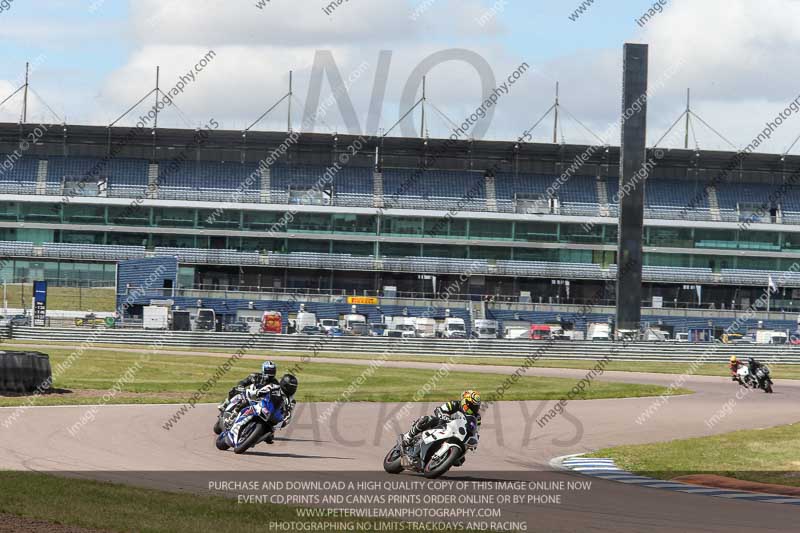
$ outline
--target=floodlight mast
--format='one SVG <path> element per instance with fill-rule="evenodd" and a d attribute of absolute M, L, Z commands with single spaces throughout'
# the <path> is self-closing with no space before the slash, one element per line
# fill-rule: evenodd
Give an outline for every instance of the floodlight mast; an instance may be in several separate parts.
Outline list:
<path fill-rule="evenodd" d="M 155 110 L 154 125 L 154 129 L 157 129 L 158 121 L 158 115 L 159 111 L 158 107 L 159 89 L 159 82 L 160 66 L 156 66 L 156 71 L 155 96 L 154 108 Z"/>
<path fill-rule="evenodd" d="M 246 128 L 244 129 L 243 134 L 244 135 L 260 122 L 281 103 L 288 98 L 290 103 L 288 103 L 289 109 L 287 117 L 287 126 L 288 132 L 291 132 L 291 98 L 293 95 L 292 71 L 289 71 L 289 91 L 284 95 L 264 112 L 253 122 Z"/>
<path fill-rule="evenodd" d="M 27 123 L 27 101 L 28 97 L 29 77 L 29 62 L 26 62 L 25 74 L 24 93 L 23 97 L 22 118 L 22 122 L 23 124 Z"/>
<path fill-rule="evenodd" d="M 556 85 L 555 98 L 555 102 L 553 106 L 554 112 L 554 119 L 553 140 L 553 144 L 558 144 L 557 133 L 558 129 L 559 111 L 559 83 L 557 80 Z"/>

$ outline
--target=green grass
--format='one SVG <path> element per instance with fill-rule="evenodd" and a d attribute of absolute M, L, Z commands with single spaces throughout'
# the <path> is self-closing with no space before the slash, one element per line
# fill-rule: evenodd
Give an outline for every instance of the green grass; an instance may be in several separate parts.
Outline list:
<path fill-rule="evenodd" d="M 792 425 L 756 430 L 746 430 L 708 437 L 679 440 L 656 444 L 623 446 L 599 450 L 590 455 L 594 457 L 609 457 L 614 459 L 620 467 L 639 474 L 664 479 L 693 474 L 714 474 L 743 480 L 800 487 L 800 422 Z"/>
<path fill-rule="evenodd" d="M 108 312 L 115 310 L 115 288 L 90 288 L 58 287 L 50 286 L 47 292 L 47 305 L 49 309 L 58 310 Z M 6 296 L 9 307 L 16 308 L 30 308 L 32 295 L 32 284 L 8 284 Z"/>
<path fill-rule="evenodd" d="M 66 478 L 36 473 L 0 471 L 0 513 L 44 520 L 74 526 L 124 532 L 135 531 L 141 533 L 157 532 L 192 533 L 203 531 L 239 533 L 246 531 L 268 531 L 268 522 L 290 522 L 367 524 L 362 531 L 375 531 L 377 524 L 386 522 L 349 518 L 331 518 L 317 519 L 298 517 L 295 507 L 267 504 L 240 504 L 234 499 L 221 496 L 186 494 L 153 490 L 108 483 Z"/>
<path fill-rule="evenodd" d="M 506 366 L 519 366 L 523 358 L 495 357 L 456 357 L 452 358 L 445 356 L 420 356 L 393 354 L 390 360 L 399 361 L 441 363 L 449 361 L 460 364 Z M 604 370 L 609 371 L 684 374 L 690 368 L 690 363 L 643 362 L 613 361 L 605 365 Z M 537 361 L 535 368 L 593 369 L 597 361 L 549 359 L 544 358 Z M 698 375 L 728 377 L 730 376 L 727 363 L 711 363 L 698 366 L 694 374 Z M 800 379 L 800 365 L 779 365 L 770 365 L 773 378 L 786 379 Z M 323 352 L 315 357 L 320 360 L 335 358 L 370 360 L 376 358 L 380 354 L 346 353 L 336 354 Z M 308 354 L 281 350 L 259 350 L 259 354 L 270 355 L 302 356 Z M 148 349 L 147 345 L 96 345 L 117 349 Z M 197 352 L 198 348 L 167 347 L 168 350 L 176 351 Z M 212 353 L 227 353 L 226 349 L 202 348 L 202 351 Z M 18 344 L 44 344 L 36 341 L 13 340 Z M 57 342 L 51 346 L 61 346 Z"/>
<path fill-rule="evenodd" d="M 149 360 L 143 361 L 143 355 L 120 349 L 89 349 L 64 372 L 55 376 L 54 388 L 76 390 L 78 394 L 53 394 L 39 397 L 35 405 L 88 404 L 97 403 L 101 396 L 117 384 L 121 390 L 108 403 L 185 403 L 226 361 L 225 357 L 152 355 Z M 315 361 L 303 365 L 297 373 L 300 384 L 297 401 L 364 401 L 401 402 L 410 400 L 421 387 L 432 380 L 435 371 L 431 369 L 401 369 L 382 366 L 370 372 L 368 366 Z M 507 379 L 505 375 L 477 372 L 451 372 L 435 382 L 433 390 L 422 399 L 426 401 L 442 401 L 456 397 L 467 387 L 483 391 L 484 399 L 492 400 L 491 393 Z M 575 378 L 524 377 L 507 390 L 502 400 L 542 400 L 563 398 L 576 384 Z M 665 393 L 668 389 L 658 386 L 595 381 L 574 399 L 588 399 L 655 396 Z M 242 377 L 260 368 L 260 360 L 244 359 L 235 362 L 232 368 L 201 401 L 217 401 Z M 48 349 L 53 369 L 69 357 L 71 351 L 63 349 Z M 0 397 L 0 406 L 24 405 L 28 400 L 23 397 Z M 348 398 L 341 394 L 363 375 L 369 375 Z M 128 382 L 120 382 L 120 376 L 140 366 Z M 279 374 L 295 364 L 281 361 L 278 368 Z M 91 395 L 87 390 L 98 391 Z"/>

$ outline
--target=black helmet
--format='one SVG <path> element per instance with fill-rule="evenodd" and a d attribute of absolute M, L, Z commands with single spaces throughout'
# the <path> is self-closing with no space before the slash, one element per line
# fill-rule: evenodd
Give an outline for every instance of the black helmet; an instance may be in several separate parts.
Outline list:
<path fill-rule="evenodd" d="M 285 374 L 280 381 L 280 388 L 285 395 L 291 397 L 296 393 L 298 386 L 298 380 L 294 375 L 290 374 Z"/>

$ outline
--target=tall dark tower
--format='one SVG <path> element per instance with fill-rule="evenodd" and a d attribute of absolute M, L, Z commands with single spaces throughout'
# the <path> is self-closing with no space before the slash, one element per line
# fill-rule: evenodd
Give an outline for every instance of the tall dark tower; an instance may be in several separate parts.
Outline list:
<path fill-rule="evenodd" d="M 624 44 L 620 165 L 618 243 L 616 298 L 616 328 L 624 330 L 638 330 L 640 326 L 642 291 L 642 251 L 645 183 L 642 177 L 646 160 L 646 99 L 648 75 L 648 45 Z"/>

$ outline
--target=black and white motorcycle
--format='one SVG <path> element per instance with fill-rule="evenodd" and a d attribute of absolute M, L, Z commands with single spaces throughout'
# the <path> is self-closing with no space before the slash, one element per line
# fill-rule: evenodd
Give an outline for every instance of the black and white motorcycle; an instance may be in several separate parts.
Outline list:
<path fill-rule="evenodd" d="M 768 367 L 762 365 L 756 369 L 755 373 L 751 373 L 749 368 L 747 365 L 743 365 L 737 370 L 736 377 L 737 381 L 744 387 L 753 389 L 760 388 L 766 393 L 773 393 L 773 383 L 770 376 L 770 372 Z"/>
<path fill-rule="evenodd" d="M 386 472 L 396 474 L 406 470 L 422 473 L 427 478 L 436 478 L 444 474 L 452 467 L 458 467 L 464 464 L 467 450 L 476 450 L 478 443 L 477 423 L 475 417 L 458 412 L 448 418 L 441 417 L 441 422 L 437 427 L 423 432 L 406 449 L 403 445 L 403 438 L 401 434 L 396 444 L 385 456 L 383 465 Z"/>

